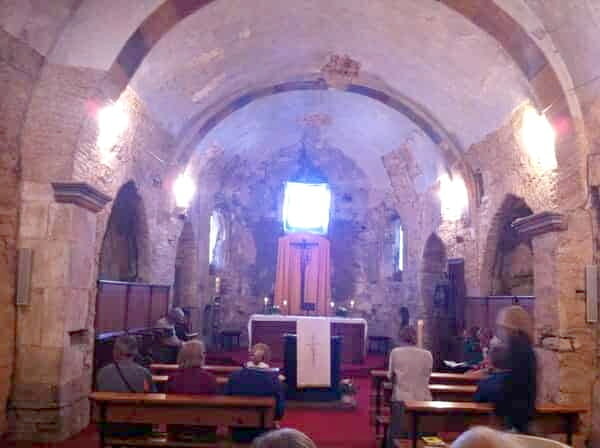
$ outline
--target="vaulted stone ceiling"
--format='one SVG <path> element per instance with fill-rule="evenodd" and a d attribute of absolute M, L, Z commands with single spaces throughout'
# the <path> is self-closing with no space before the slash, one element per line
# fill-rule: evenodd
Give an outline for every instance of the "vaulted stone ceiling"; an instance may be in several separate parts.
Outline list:
<path fill-rule="evenodd" d="M 412 149 L 419 173 L 414 180 L 416 191 L 425 191 L 444 171 L 443 158 L 438 147 L 417 126 L 401 113 L 373 99 L 361 95 L 334 90 L 321 91 L 295 91 L 276 94 L 259 99 L 236 111 L 213 128 L 198 145 L 197 149 L 202 152 L 211 147 L 222 148 L 229 157 L 236 154 L 248 159 L 264 159 L 280 148 L 296 145 L 305 137 L 317 149 L 333 147 L 341 150 L 361 167 L 373 187 L 380 189 L 389 189 L 389 179 L 382 162 L 384 155 L 404 145 Z"/>
<path fill-rule="evenodd" d="M 346 54 L 361 64 L 361 78 L 375 80 L 423 105 L 465 146 L 477 141 L 500 125 L 509 113 L 528 96 L 527 84 L 520 72 L 496 41 L 463 17 L 436 1 L 424 0 L 417 2 L 380 0 L 369 2 L 369 8 L 364 8 L 364 2 L 356 0 L 339 0 L 324 2 L 314 0 L 291 4 L 275 0 L 254 1 L 251 9 L 244 0 L 219 0 L 206 6 L 186 19 L 159 41 L 143 62 L 133 80 L 132 85 L 168 130 L 177 135 L 191 117 L 236 92 L 242 93 L 252 87 L 277 83 L 319 72 L 331 54 Z"/>

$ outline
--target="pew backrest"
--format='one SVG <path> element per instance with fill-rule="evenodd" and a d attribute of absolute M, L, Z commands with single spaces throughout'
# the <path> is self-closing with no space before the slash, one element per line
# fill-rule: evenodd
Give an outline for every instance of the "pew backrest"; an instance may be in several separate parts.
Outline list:
<path fill-rule="evenodd" d="M 204 369 L 216 375 L 229 375 L 234 372 L 241 370 L 243 368 L 240 366 L 231 366 L 209 365 L 205 365 Z M 178 370 L 179 366 L 176 364 L 151 364 L 150 367 L 151 372 L 157 374 L 167 374 Z"/>
<path fill-rule="evenodd" d="M 98 411 L 97 420 L 101 423 L 164 424 L 171 424 L 263 428 L 270 428 L 274 427 L 275 399 L 271 397 L 209 396 L 191 395 L 142 394 L 128 393 L 95 392 L 90 395 L 90 400 L 97 405 Z"/>

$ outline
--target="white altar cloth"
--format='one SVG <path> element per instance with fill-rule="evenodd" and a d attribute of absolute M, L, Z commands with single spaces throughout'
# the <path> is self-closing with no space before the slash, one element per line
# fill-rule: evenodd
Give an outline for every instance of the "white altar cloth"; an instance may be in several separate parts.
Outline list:
<path fill-rule="evenodd" d="M 302 319 L 315 319 L 326 320 L 332 323 L 352 323 L 364 325 L 365 330 L 364 335 L 364 349 L 366 350 L 367 343 L 368 325 L 366 320 L 362 318 L 331 317 L 309 316 L 281 315 L 276 314 L 270 315 L 258 314 L 254 314 L 250 316 L 248 324 L 248 335 L 250 348 L 253 344 L 252 333 L 252 322 L 257 321 L 276 321 L 281 322 L 290 321 L 297 322 Z"/>

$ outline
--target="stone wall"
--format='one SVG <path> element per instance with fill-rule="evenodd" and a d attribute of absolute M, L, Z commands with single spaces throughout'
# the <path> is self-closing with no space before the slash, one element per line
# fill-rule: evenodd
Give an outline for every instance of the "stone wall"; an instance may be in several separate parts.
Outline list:
<path fill-rule="evenodd" d="M 536 333 L 535 342 L 537 349 L 541 375 L 540 396 L 541 400 L 592 405 L 592 385 L 597 374 L 595 325 L 586 324 L 584 296 L 576 291 L 584 289 L 583 267 L 593 261 L 592 232 L 592 220 L 584 202 L 573 208 L 567 207 L 580 192 L 576 189 L 579 181 L 576 177 L 568 181 L 559 171 L 541 172 L 529 159 L 519 138 L 522 109 L 517 111 L 508 124 L 468 150 L 467 159 L 473 169 L 480 170 L 483 176 L 485 194 L 479 206 L 472 207 L 469 222 L 442 223 L 439 232 L 447 246 L 449 257 L 464 257 L 467 262 L 467 292 L 471 295 L 485 295 L 492 291 L 494 267 L 497 257 L 498 245 L 502 243 L 502 223 L 515 207 L 528 206 L 535 214 L 545 211 L 559 212 L 558 219 L 561 225 L 546 224 L 542 234 L 523 234 L 522 238 L 531 238 L 534 280 Z M 517 255 L 518 260 L 511 260 L 511 270 L 525 271 L 529 253 Z M 584 418 L 587 425 L 591 421 L 589 415 Z M 517 269 L 519 263 L 524 265 Z"/>
<path fill-rule="evenodd" d="M 87 398 L 91 385 L 95 305 L 95 292 L 100 250 L 111 209 L 106 206 L 98 215 L 77 205 L 56 203 L 51 181 L 83 181 L 114 197 L 121 186 L 128 181 L 134 181 L 139 193 L 146 221 L 141 224 L 148 232 L 141 232 L 139 241 L 138 279 L 150 282 L 172 284 L 175 263 L 176 241 L 183 224 L 174 210 L 170 189 L 175 169 L 167 165 L 171 137 L 150 119 L 134 93 L 127 89 L 119 100 L 129 117 L 127 129 L 117 145 L 108 149 L 110 158 L 97 147 L 98 131 L 96 112 L 105 104 L 112 86 L 103 72 L 45 64 L 33 94 L 21 137 L 23 169 L 21 220 L 18 246 L 30 248 L 34 251 L 31 304 L 18 310 L 17 322 L 17 356 L 14 385 L 11 397 L 11 433 L 17 439 L 47 441 L 61 440 L 79 431 L 89 423 L 89 403 Z"/>
<path fill-rule="evenodd" d="M 0 376 L 3 380 L 0 384 L 0 435 L 6 430 L 6 401 L 10 392 L 13 374 L 15 342 L 15 299 L 18 223 L 21 197 L 19 189 L 21 169 L 20 142 L 22 127 L 33 89 L 44 59 L 35 51 L 5 32 L 0 30 L 0 89 L 3 93 L 0 100 L 0 173 L 2 184 L 0 191 L 0 306 L 1 310 L 0 337 L 4 342 L 0 348 Z"/>
<path fill-rule="evenodd" d="M 309 155 L 328 177 L 333 193 L 333 209 L 328 238 L 331 242 L 332 278 L 332 298 L 340 305 L 349 307 L 349 300 L 355 300 L 356 307 L 350 314 L 366 318 L 373 332 L 393 336 L 399 323 L 399 308 L 406 305 L 414 318 L 419 310 L 416 289 L 416 260 L 409 258 L 407 271 L 401 281 L 393 279 L 394 222 L 399 218 L 392 196 L 372 189 L 361 170 L 338 149 L 325 146 L 309 151 Z M 275 151 L 267 160 L 249 161 L 236 156 L 221 167 L 221 187 L 212 200 L 213 207 L 219 210 L 227 223 L 228 230 L 226 264 L 213 272 L 222 280 L 223 326 L 245 331 L 250 314 L 264 311 L 262 297 L 273 294 L 277 258 L 277 239 L 284 234 L 281 219 L 284 182 L 298 171 L 299 147 L 293 146 Z M 208 265 L 208 251 L 199 253 L 200 263 Z M 208 239 L 208 231 L 198 235 L 199 242 Z M 416 252 L 408 235 L 410 254 Z M 213 289 L 208 287 L 205 301 L 213 294 Z M 204 222 L 212 210 L 206 208 Z M 214 276 L 208 282 L 213 287 Z"/>

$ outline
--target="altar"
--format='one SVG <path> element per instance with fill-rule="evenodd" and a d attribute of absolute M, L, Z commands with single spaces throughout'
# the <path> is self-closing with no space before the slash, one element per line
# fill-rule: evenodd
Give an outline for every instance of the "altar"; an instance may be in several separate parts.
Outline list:
<path fill-rule="evenodd" d="M 284 334 L 296 334 L 297 322 L 302 319 L 324 319 L 330 322 L 332 336 L 340 336 L 342 340 L 342 363 L 361 363 L 365 360 L 367 341 L 367 323 L 365 319 L 359 318 L 324 317 L 279 315 L 251 315 L 248 325 L 249 346 L 261 342 L 269 345 L 272 351 L 272 360 L 277 361 L 282 361 L 284 356 Z"/>

